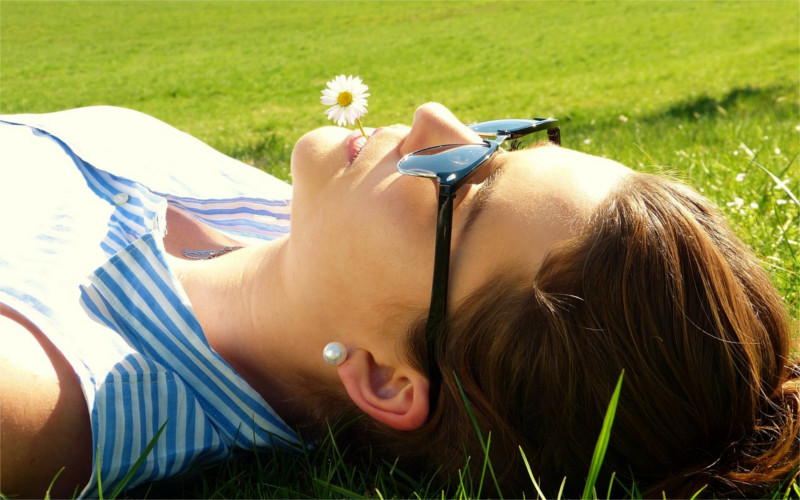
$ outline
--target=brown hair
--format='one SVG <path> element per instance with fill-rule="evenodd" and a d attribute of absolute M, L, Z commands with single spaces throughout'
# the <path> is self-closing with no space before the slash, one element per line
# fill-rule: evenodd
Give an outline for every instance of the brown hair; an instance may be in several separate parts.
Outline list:
<path fill-rule="evenodd" d="M 450 474 L 464 468 L 467 456 L 474 475 L 479 473 L 485 456 L 453 373 L 457 376 L 485 440 L 491 432 L 490 457 L 504 495 L 535 494 L 519 450 L 523 451 L 545 492 L 555 493 L 566 475 L 566 493 L 580 494 L 610 397 L 623 368 L 624 382 L 603 470 L 605 485 L 613 471 L 628 487 L 633 479 L 643 495 L 691 496 L 705 486 L 704 495 L 753 495 L 776 486 L 800 465 L 800 373 L 791 325 L 780 297 L 751 251 L 734 235 L 708 201 L 684 185 L 658 176 L 636 173 L 627 178 L 608 196 L 583 234 L 552 251 L 535 280 L 510 273 L 487 284 L 458 307 L 440 333 L 437 360 L 444 377 L 434 412 L 420 430 L 401 433 L 362 418 L 354 434 L 411 464 L 425 464 Z M 422 371 L 427 365 L 423 318 L 412 330 L 407 347 L 409 361 Z"/>

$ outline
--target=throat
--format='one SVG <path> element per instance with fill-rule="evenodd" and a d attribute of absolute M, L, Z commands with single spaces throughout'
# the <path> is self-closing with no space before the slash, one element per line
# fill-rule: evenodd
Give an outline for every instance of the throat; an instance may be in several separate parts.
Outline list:
<path fill-rule="evenodd" d="M 291 286 L 283 281 L 283 267 L 288 236 L 248 247 L 230 238 L 177 208 L 170 206 L 167 212 L 167 231 L 164 242 L 170 264 L 181 283 L 209 345 L 220 356 L 289 423 L 301 422 L 306 411 L 305 406 L 297 396 L 297 377 L 307 359 L 305 341 L 307 336 L 297 334 L 302 328 L 298 322 L 304 315 L 291 313 L 296 309 L 289 298 Z"/>
<path fill-rule="evenodd" d="M 285 288 L 281 282 L 280 259 L 282 239 L 227 252 L 217 258 L 192 261 L 175 259 L 177 266 L 184 266 L 179 278 L 210 346 L 221 357 L 287 421 L 296 419 L 298 414 L 295 392 L 291 388 L 296 366 L 294 361 L 305 358 L 296 354 L 298 346 L 293 339 L 298 327 L 291 322 L 299 316 L 286 313 L 291 309 L 285 299 Z"/>

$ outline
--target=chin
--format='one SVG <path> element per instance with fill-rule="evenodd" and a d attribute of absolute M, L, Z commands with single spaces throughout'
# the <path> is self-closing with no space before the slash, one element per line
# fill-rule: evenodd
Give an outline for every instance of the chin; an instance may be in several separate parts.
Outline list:
<path fill-rule="evenodd" d="M 344 146 L 347 137 L 352 131 L 340 127 L 328 126 L 312 130 L 303 135 L 294 146 L 291 157 L 291 171 L 294 187 L 298 184 L 315 183 L 314 178 L 318 182 L 331 176 L 348 161 Z"/>

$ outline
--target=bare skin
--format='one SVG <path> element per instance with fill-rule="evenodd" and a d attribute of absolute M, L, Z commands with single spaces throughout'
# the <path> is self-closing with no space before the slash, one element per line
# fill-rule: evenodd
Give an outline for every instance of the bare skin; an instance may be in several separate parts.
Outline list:
<path fill-rule="evenodd" d="M 47 487 L 63 466 L 63 470 L 50 492 L 53 497 L 71 497 L 76 489 L 84 487 L 90 476 L 92 452 L 88 410 L 76 375 L 64 358 L 36 326 L 10 308 L 0 304 L 0 412 L 3 421 L 0 430 L 0 472 L 0 486 L 3 494 L 30 498 L 43 497 Z"/>

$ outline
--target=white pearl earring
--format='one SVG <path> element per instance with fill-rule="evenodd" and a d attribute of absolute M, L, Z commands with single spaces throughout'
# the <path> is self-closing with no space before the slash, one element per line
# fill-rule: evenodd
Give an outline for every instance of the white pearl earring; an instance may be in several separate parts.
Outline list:
<path fill-rule="evenodd" d="M 326 363 L 333 366 L 337 366 L 343 363 L 347 357 L 347 351 L 345 346 L 339 342 L 331 342 L 325 346 L 323 353 L 323 357 Z"/>

